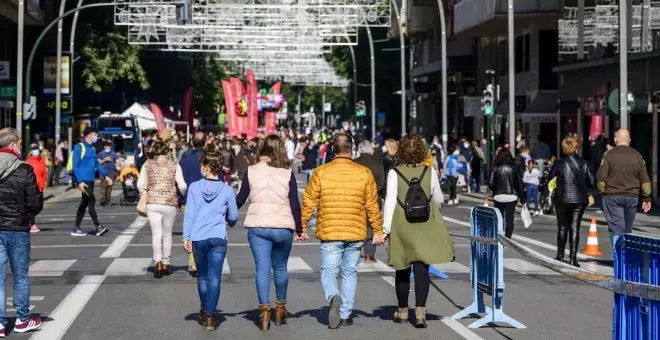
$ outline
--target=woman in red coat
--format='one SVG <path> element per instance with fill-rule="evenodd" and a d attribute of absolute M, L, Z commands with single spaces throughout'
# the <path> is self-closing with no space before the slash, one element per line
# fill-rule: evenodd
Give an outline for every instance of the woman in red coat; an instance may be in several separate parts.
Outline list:
<path fill-rule="evenodd" d="M 26 163 L 30 165 L 33 169 L 35 174 L 39 191 L 43 194 L 46 185 L 48 172 L 46 163 L 45 159 L 41 157 L 39 148 L 37 144 L 32 144 L 30 154 L 26 160 Z M 32 223 L 30 232 L 39 232 L 40 230 L 34 222 L 35 215 L 30 218 Z"/>

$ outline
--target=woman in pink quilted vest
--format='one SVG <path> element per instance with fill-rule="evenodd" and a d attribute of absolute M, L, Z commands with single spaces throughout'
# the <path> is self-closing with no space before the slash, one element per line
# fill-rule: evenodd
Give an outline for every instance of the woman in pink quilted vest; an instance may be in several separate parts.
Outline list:
<path fill-rule="evenodd" d="M 154 277 L 159 278 L 170 273 L 170 262 L 172 243 L 172 232 L 176 217 L 179 203 L 177 196 L 177 189 L 185 197 L 187 190 L 187 186 L 183 176 L 181 167 L 176 163 L 171 155 L 169 145 L 160 140 L 153 143 L 148 152 L 149 159 L 142 167 L 138 182 L 138 188 L 141 194 L 147 194 L 147 213 L 152 233 L 153 258 L 155 263 Z"/>
<path fill-rule="evenodd" d="M 249 198 L 250 202 L 244 224 L 248 231 L 248 239 L 256 264 L 256 284 L 260 314 L 260 329 L 265 330 L 269 329 L 271 316 L 270 298 L 270 273 L 272 268 L 276 293 L 275 325 L 282 325 L 287 316 L 286 303 L 288 279 L 287 268 L 288 258 L 292 247 L 293 233 L 302 234 L 300 207 L 296 178 L 290 169 L 285 144 L 276 134 L 266 137 L 256 157 L 244 176 L 241 188 L 236 199 L 239 209 Z"/>

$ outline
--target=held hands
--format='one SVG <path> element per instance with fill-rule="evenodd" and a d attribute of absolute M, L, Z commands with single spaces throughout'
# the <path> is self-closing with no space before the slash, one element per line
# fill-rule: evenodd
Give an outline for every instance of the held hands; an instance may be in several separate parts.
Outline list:
<path fill-rule="evenodd" d="M 296 241 L 301 242 L 308 240 L 309 240 L 309 237 L 306 232 L 299 234 L 294 237 Z"/>
<path fill-rule="evenodd" d="M 372 242 L 374 245 L 381 246 L 386 244 L 387 235 L 374 235 L 372 239 Z"/>
<path fill-rule="evenodd" d="M 192 241 L 188 240 L 184 241 L 184 249 L 187 253 L 191 253 L 192 251 Z"/>
<path fill-rule="evenodd" d="M 78 189 L 83 193 L 85 193 L 85 189 L 87 188 L 87 184 L 83 182 L 82 182 L 78 184 Z"/>
<path fill-rule="evenodd" d="M 108 186 L 112 186 L 113 182 L 111 178 L 107 176 L 106 175 L 105 180 Z"/>
<path fill-rule="evenodd" d="M 644 213 L 648 213 L 651 209 L 651 202 L 643 202 L 642 205 L 642 209 Z"/>

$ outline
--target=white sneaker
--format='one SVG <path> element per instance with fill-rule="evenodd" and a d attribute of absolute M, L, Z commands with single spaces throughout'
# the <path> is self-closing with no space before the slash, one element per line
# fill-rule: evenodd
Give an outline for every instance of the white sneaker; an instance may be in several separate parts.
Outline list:
<path fill-rule="evenodd" d="M 541 213 L 537 210 L 534 214 L 534 216 L 539 216 L 540 214 Z"/>

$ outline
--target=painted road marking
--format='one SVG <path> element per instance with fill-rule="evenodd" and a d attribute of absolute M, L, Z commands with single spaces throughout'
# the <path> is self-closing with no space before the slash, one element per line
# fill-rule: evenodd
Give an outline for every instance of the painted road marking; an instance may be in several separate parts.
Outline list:
<path fill-rule="evenodd" d="M 515 258 L 504 258 L 503 266 L 508 269 L 525 275 L 529 274 L 536 275 L 559 275 L 561 274 L 552 270 L 539 265 L 534 264 L 524 260 Z"/>
<path fill-rule="evenodd" d="M 151 258 L 116 258 L 110 265 L 106 270 L 105 275 L 110 276 L 141 276 L 146 275 L 150 266 L 151 266 L 152 260 Z"/>
<path fill-rule="evenodd" d="M 442 272 L 447 273 L 457 273 L 461 274 L 470 272 L 469 267 L 457 262 L 448 262 L 450 263 L 434 264 L 432 266 Z"/>
<path fill-rule="evenodd" d="M 134 222 L 125 230 L 121 234 L 116 237 L 112 243 L 100 256 L 100 258 L 118 258 L 123 252 L 128 245 L 139 231 L 145 226 L 148 221 L 148 218 L 141 216 L 137 216 Z"/>
<path fill-rule="evenodd" d="M 81 280 L 62 301 L 49 316 L 52 321 L 45 322 L 40 331 L 35 332 L 30 339 L 33 340 L 60 340 L 65 334 L 104 280 L 106 276 L 84 276 Z"/>
<path fill-rule="evenodd" d="M 288 260 L 288 272 L 313 272 L 313 269 L 306 263 L 302 257 L 296 256 L 290 256 Z"/>
<path fill-rule="evenodd" d="M 39 260 L 32 264 L 29 268 L 29 277 L 57 277 L 62 276 L 64 272 L 70 268 L 77 260 Z"/>
<path fill-rule="evenodd" d="M 361 261 L 358 265 L 358 273 L 381 272 L 394 272 L 395 270 L 391 267 L 381 261 L 377 259 L 376 258 L 377 262 L 376 263 L 372 263 L 368 264 Z"/>
<path fill-rule="evenodd" d="M 39 249 L 40 248 L 68 248 L 89 247 L 107 247 L 111 245 L 112 244 L 67 244 L 63 245 L 32 245 L 31 248 Z"/>

